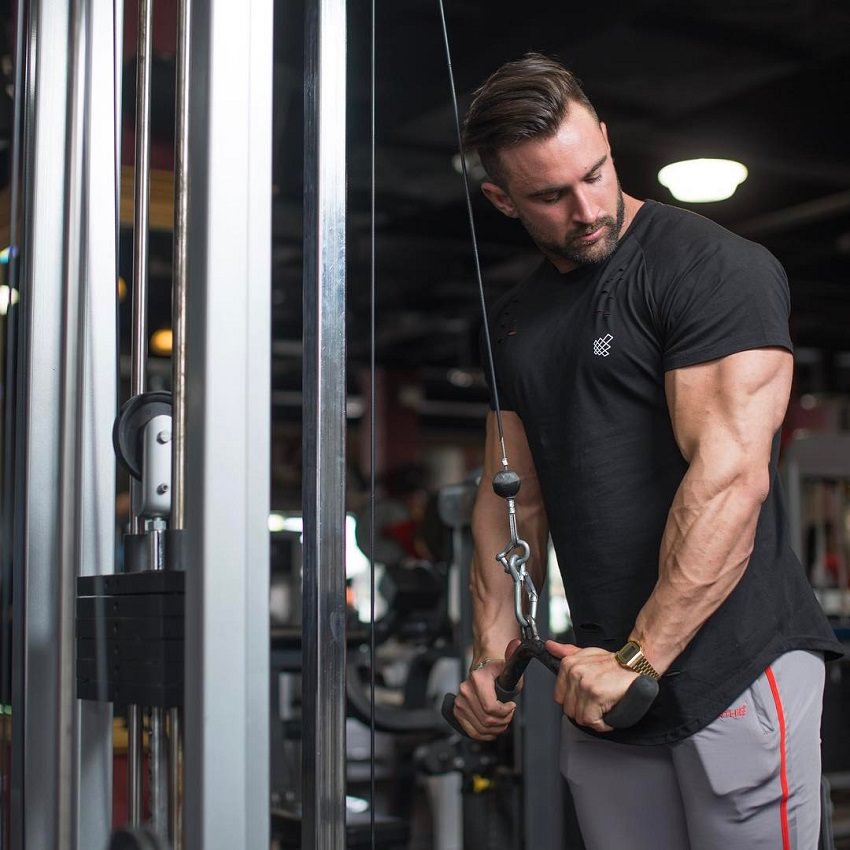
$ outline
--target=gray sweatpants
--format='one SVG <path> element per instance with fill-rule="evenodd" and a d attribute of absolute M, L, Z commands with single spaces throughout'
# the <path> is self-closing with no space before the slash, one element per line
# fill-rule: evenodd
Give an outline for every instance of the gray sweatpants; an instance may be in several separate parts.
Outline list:
<path fill-rule="evenodd" d="M 678 744 L 646 747 L 619 744 L 587 735 L 565 719 L 562 728 L 561 768 L 572 791 L 584 840 L 590 850 L 816 850 L 820 820 L 820 728 L 824 675 L 822 655 L 796 650 L 780 657 L 710 725 Z"/>

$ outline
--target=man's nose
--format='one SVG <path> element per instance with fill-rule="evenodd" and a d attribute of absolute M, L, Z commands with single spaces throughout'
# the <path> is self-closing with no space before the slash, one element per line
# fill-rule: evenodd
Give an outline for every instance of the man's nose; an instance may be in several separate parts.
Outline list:
<path fill-rule="evenodd" d="M 592 201 L 589 193 L 582 190 L 577 190 L 574 194 L 574 201 L 573 218 L 577 223 L 586 224 L 591 224 L 597 220 L 597 210 L 596 205 Z"/>

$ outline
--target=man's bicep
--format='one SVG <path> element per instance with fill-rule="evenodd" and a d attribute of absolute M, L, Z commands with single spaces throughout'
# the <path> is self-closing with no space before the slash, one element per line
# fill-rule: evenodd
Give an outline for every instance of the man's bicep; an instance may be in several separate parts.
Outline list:
<path fill-rule="evenodd" d="M 771 440 L 783 421 L 789 398 L 793 368 L 793 356 L 783 348 L 761 348 L 739 352 L 717 360 L 673 370 L 666 374 L 665 386 L 674 434 L 685 459 L 691 461 L 697 451 L 736 448 L 743 452 L 756 452 L 759 457 L 766 451 L 769 455 Z"/>

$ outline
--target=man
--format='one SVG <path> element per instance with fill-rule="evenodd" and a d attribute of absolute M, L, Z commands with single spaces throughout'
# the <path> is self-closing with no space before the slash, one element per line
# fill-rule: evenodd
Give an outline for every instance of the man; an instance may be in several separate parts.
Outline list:
<path fill-rule="evenodd" d="M 553 695 L 563 707 L 562 768 L 571 786 L 586 844 L 592 850 L 680 850 L 684 848 L 815 848 L 819 824 L 819 731 L 825 658 L 841 651 L 790 547 L 777 476 L 778 431 L 787 407 L 792 375 L 788 288 L 783 269 L 767 251 L 690 212 L 623 194 L 617 178 L 607 131 L 571 72 L 547 57 L 532 54 L 502 67 L 478 90 L 468 112 L 465 133 L 468 150 L 477 150 L 489 176 L 482 191 L 502 213 L 520 220 L 545 258 L 539 270 L 495 305 L 490 323 L 508 461 L 523 481 L 516 503 L 521 536 L 532 545 L 530 571 L 537 587 L 542 586 L 547 539 L 551 532 L 571 608 L 577 645 L 546 644 L 562 661 Z M 493 413 L 487 427 L 485 468 L 472 522 L 476 547 L 471 584 L 475 641 L 472 667 L 454 702 L 457 721 L 476 739 L 491 740 L 508 728 L 516 706 L 497 702 L 493 688 L 510 641 L 517 637 L 512 583 L 494 560 L 508 538 L 505 502 L 489 486 L 501 458 Z M 628 730 L 611 730 L 601 717 L 620 700 L 640 671 L 659 679 L 659 696 L 645 718 Z"/>

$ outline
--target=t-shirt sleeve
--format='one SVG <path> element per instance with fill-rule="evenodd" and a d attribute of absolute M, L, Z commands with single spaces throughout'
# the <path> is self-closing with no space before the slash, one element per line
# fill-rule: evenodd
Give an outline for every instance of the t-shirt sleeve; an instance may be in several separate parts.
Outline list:
<path fill-rule="evenodd" d="M 780 347 L 793 351 L 789 330 L 790 298 L 787 278 L 781 265 L 765 248 L 743 240 L 738 240 L 731 245 L 715 246 L 700 253 L 683 273 L 673 279 L 661 307 L 664 345 L 663 364 L 665 371 L 705 362 L 745 350 L 766 347 Z"/>

